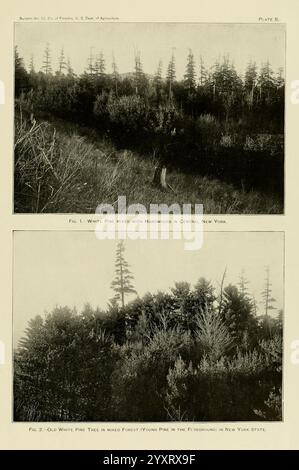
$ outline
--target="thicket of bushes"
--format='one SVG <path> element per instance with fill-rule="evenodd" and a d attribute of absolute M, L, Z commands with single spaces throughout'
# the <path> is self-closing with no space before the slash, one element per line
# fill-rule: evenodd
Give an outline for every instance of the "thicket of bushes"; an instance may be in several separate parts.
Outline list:
<path fill-rule="evenodd" d="M 15 119 L 15 161 L 14 184 L 14 212 L 65 213 L 73 212 L 80 213 L 93 213 L 99 203 L 114 204 L 120 194 L 126 196 L 128 204 L 143 203 L 150 211 L 150 204 L 163 202 L 170 205 L 174 203 L 183 205 L 187 201 L 192 205 L 202 202 L 206 213 L 215 214 L 232 213 L 236 214 L 245 213 L 255 214 L 260 213 L 281 213 L 284 205 L 275 194 L 262 194 L 258 190 L 247 192 L 244 187 L 237 189 L 231 184 L 205 176 L 183 173 L 179 169 L 171 171 L 168 176 L 168 181 L 175 191 L 164 191 L 153 185 L 153 177 L 158 160 L 155 156 L 145 159 L 137 152 L 124 149 L 118 151 L 109 138 L 98 140 L 97 131 L 80 125 L 55 118 L 36 122 L 34 118 L 22 113 L 17 108 Z"/>
<path fill-rule="evenodd" d="M 228 286 L 224 289 L 221 301 L 216 298 L 213 287 L 205 279 L 201 279 L 193 289 L 186 283 L 177 284 L 170 294 L 160 293 L 139 298 L 120 309 L 114 302 L 106 312 L 92 309 L 88 304 L 80 314 L 68 308 L 57 308 L 43 319 L 39 316 L 29 322 L 28 328 L 15 353 L 14 389 L 15 421 L 164 421 L 172 420 L 205 421 L 280 420 L 282 415 L 281 381 L 282 377 L 282 325 L 280 317 L 256 317 L 253 312 L 253 304 L 247 295 L 234 286 Z"/>
<path fill-rule="evenodd" d="M 183 81 L 175 81 L 175 75 L 164 80 L 158 72 L 155 77 L 149 77 L 143 73 L 140 67 L 130 77 L 123 77 L 119 74 L 96 73 L 92 70 L 77 77 L 72 72 L 51 74 L 32 70 L 28 74 L 22 65 L 22 59 L 16 55 L 16 95 L 24 110 L 35 115 L 47 113 L 95 127 L 103 134 L 108 135 L 121 147 L 137 148 L 145 155 L 152 155 L 154 151 L 167 165 L 202 174 L 215 176 L 246 188 L 261 188 L 282 196 L 283 184 L 284 81 L 281 75 L 275 76 L 269 64 L 264 64 L 259 73 L 254 63 L 249 65 L 243 80 L 239 77 L 233 66 L 227 58 L 206 73 L 200 84 L 196 84 L 192 70 Z"/>

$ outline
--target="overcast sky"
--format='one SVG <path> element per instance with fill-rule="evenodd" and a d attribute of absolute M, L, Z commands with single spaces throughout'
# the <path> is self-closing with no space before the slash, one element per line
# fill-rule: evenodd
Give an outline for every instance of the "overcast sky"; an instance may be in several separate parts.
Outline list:
<path fill-rule="evenodd" d="M 29 320 L 37 315 L 43 315 L 57 306 L 75 307 L 79 310 L 88 302 L 94 307 L 98 306 L 105 309 L 113 294 L 110 288 L 110 284 L 114 277 L 114 269 L 115 253 L 117 241 L 98 241 L 94 232 L 22 231 L 14 233 L 14 344 L 20 339 Z M 282 232 L 205 232 L 203 247 L 197 251 L 184 251 L 183 241 L 158 241 L 138 240 L 125 242 L 126 249 L 125 256 L 135 277 L 135 287 L 139 295 L 143 296 L 146 292 L 168 291 L 178 281 L 187 281 L 193 284 L 201 277 L 205 277 L 218 287 L 225 268 L 227 267 L 226 284 L 238 282 L 240 273 L 243 268 L 249 283 L 249 290 L 260 302 L 265 276 L 265 266 L 269 266 L 273 292 L 278 310 L 283 307 L 283 261 L 284 257 L 283 236 Z"/>
<path fill-rule="evenodd" d="M 28 67 L 31 55 L 33 55 L 36 69 L 39 70 L 42 62 L 45 47 L 48 42 L 51 48 L 53 70 L 57 70 L 57 63 L 61 48 L 64 47 L 65 53 L 69 58 L 76 73 L 81 73 L 86 67 L 91 48 L 94 55 L 102 50 L 105 56 L 107 65 L 107 72 L 111 70 L 112 55 L 114 54 L 120 73 L 133 71 L 134 57 L 134 51 L 139 50 L 145 72 L 151 74 L 155 72 L 159 60 L 162 59 L 164 75 L 173 50 L 176 60 L 177 78 L 181 79 L 185 72 L 186 58 L 190 47 L 198 64 L 201 55 L 207 65 L 211 66 L 217 58 L 229 54 L 239 72 L 243 72 L 249 60 L 254 60 L 259 65 L 263 62 L 269 60 L 275 72 L 280 67 L 284 67 L 285 59 L 285 26 L 280 24 L 195 24 L 173 23 L 22 23 L 15 23 L 15 42 Z"/>

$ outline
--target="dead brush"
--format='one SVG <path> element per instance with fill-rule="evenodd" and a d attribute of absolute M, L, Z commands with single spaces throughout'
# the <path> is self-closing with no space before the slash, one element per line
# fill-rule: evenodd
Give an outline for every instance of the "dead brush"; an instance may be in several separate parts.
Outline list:
<path fill-rule="evenodd" d="M 15 133 L 15 190 L 17 211 L 38 213 L 59 211 L 71 197 L 78 174 L 91 154 L 93 149 L 92 145 L 86 145 L 82 137 L 76 136 L 68 137 L 64 136 L 57 139 L 56 132 L 47 122 L 37 123 L 32 117 L 29 122 L 24 119 L 21 112 L 20 118 L 16 120 Z"/>
<path fill-rule="evenodd" d="M 97 173 L 98 183 L 97 181 L 98 193 L 98 197 L 101 197 L 102 201 L 107 199 L 111 201 L 113 206 L 117 202 L 120 189 L 120 187 L 123 181 L 124 175 L 132 176 L 132 157 L 131 153 L 125 150 L 117 156 L 113 153 L 106 155 L 104 160 L 102 158 L 101 169 Z"/>

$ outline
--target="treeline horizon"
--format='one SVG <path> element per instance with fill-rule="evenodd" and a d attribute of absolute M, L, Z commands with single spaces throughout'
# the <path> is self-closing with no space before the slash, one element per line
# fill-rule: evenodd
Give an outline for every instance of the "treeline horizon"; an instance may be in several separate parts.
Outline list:
<path fill-rule="evenodd" d="M 40 69 L 36 72 L 33 55 L 26 70 L 23 58 L 19 56 L 17 45 L 15 49 L 15 56 L 16 82 L 15 91 L 17 96 L 23 91 L 44 83 L 41 81 L 44 77 L 50 81 L 65 79 L 76 81 L 86 80 L 95 87 L 97 93 L 112 92 L 117 96 L 126 96 L 135 95 L 145 98 L 149 104 L 170 104 L 174 107 L 178 106 L 180 111 L 187 115 L 198 116 L 206 112 L 217 112 L 218 118 L 228 120 L 232 111 L 240 113 L 240 109 L 244 106 L 249 110 L 261 103 L 260 112 L 266 106 L 284 101 L 284 69 L 280 66 L 275 74 L 268 59 L 262 62 L 259 69 L 254 60 L 250 59 L 243 76 L 237 70 L 228 54 L 218 58 L 212 66 L 206 67 L 202 58 L 197 65 L 191 48 L 186 58 L 185 75 L 180 79 L 176 78 L 176 62 L 174 52 L 171 56 L 163 75 L 163 65 L 161 60 L 157 60 L 157 68 L 150 74 L 144 72 L 140 52 L 135 52 L 132 70 L 120 73 L 114 56 L 111 65 L 111 71 L 107 73 L 107 67 L 105 57 L 102 51 L 98 54 L 91 54 L 87 60 L 87 64 L 85 70 L 78 74 L 74 73 L 70 60 L 66 58 L 63 47 L 58 58 L 58 68 L 53 72 L 51 52 L 48 44 L 45 49 L 43 61 Z M 198 94 L 204 94 L 207 101 L 212 98 L 216 106 L 208 106 L 208 102 L 196 100 Z M 204 109 L 197 110 L 199 103 Z M 185 101 L 190 101 L 187 107 Z"/>
<path fill-rule="evenodd" d="M 46 44 L 41 64 L 37 68 L 33 53 L 27 63 L 23 60 L 23 66 L 28 73 L 38 73 L 42 72 L 46 74 L 53 75 L 59 74 L 68 75 L 79 77 L 85 74 L 90 74 L 95 76 L 104 75 L 112 75 L 117 71 L 120 76 L 124 76 L 136 73 L 136 65 L 143 71 L 141 52 L 137 49 L 132 56 L 132 63 L 124 70 L 120 71 L 114 54 L 112 53 L 111 62 L 107 61 L 105 54 L 102 49 L 97 52 L 91 52 L 95 47 L 90 47 L 90 54 L 86 59 L 86 65 L 82 68 L 80 72 L 75 72 L 72 66 L 72 62 L 66 53 L 64 47 L 61 47 L 60 52 L 54 61 L 49 43 Z M 246 75 L 251 67 L 255 68 L 258 76 L 264 67 L 271 67 L 268 59 L 258 62 L 248 57 L 247 66 L 242 72 L 237 70 L 234 64 L 234 60 L 230 58 L 230 54 L 226 52 L 213 61 L 210 61 L 210 65 L 206 65 L 206 62 L 200 54 L 196 61 L 191 48 L 186 55 L 186 69 L 184 74 L 176 81 L 183 81 L 188 74 L 188 68 L 190 64 L 190 58 L 192 57 L 191 63 L 194 68 L 194 77 L 197 81 L 198 85 L 203 85 L 207 79 L 220 64 L 226 62 L 230 62 L 233 68 L 241 79 L 245 81 Z M 171 68 L 176 66 L 176 54 L 172 53 L 167 63 L 160 58 L 157 62 L 157 67 L 150 72 L 142 72 L 149 78 L 153 78 L 158 75 L 167 80 Z M 273 76 L 278 87 L 284 84 L 284 66 L 277 66 L 276 71 L 272 69 Z M 109 71 L 107 66 L 108 62 L 110 64 Z M 56 67 L 53 67 L 53 63 L 56 63 Z M 18 50 L 18 45 L 14 47 Z"/>
<path fill-rule="evenodd" d="M 250 283 L 242 272 L 238 282 L 230 282 L 224 286 L 220 285 L 219 289 L 224 291 L 213 297 L 213 301 L 217 301 L 221 296 L 231 291 L 247 300 L 251 312 L 256 319 L 258 323 L 263 324 L 265 322 L 273 325 L 282 323 L 283 307 L 275 307 L 276 301 L 272 294 L 272 286 L 269 275 L 270 271 L 266 270 L 266 277 L 264 280 L 264 286 L 261 292 L 261 296 L 262 300 L 257 300 L 257 298 L 247 287 Z M 117 292 L 107 303 L 106 307 L 92 306 L 88 301 L 84 302 L 84 306 L 81 308 L 74 306 L 70 308 L 66 306 L 56 306 L 51 309 L 53 311 L 57 308 L 67 308 L 75 314 L 79 315 L 86 310 L 94 311 L 99 317 L 106 318 L 112 311 L 121 310 L 125 311 L 137 305 L 145 299 L 150 298 L 159 298 L 161 295 L 170 296 L 181 290 L 186 294 L 192 290 L 192 283 L 185 281 L 174 282 L 174 287 L 170 287 L 165 293 L 160 290 L 153 292 L 149 291 L 142 295 L 138 294 L 132 284 L 129 291 L 124 290 L 124 296 L 127 300 L 123 300 L 123 306 L 121 301 L 121 297 Z M 212 286 L 212 281 L 208 281 L 205 277 L 201 277 L 195 285 Z M 136 298 L 127 299 L 127 295 L 136 294 Z M 23 336 L 16 342 L 16 349 L 18 346 L 18 342 L 23 340 Z M 113 280 L 113 283 L 120 285 L 120 281 Z M 226 273 L 224 273 L 222 283 L 224 283 Z M 45 317 L 50 313 L 45 309 Z M 213 286 L 212 292 L 216 290 Z M 114 289 L 112 285 L 110 289 Z M 41 316 L 37 315 L 34 318 Z"/>
<path fill-rule="evenodd" d="M 246 276 L 246 269 L 241 269 L 237 282 L 232 282 L 226 283 L 227 273 L 227 267 L 223 273 L 222 278 L 220 283 L 215 281 L 214 284 L 218 284 L 220 292 L 218 296 L 214 296 L 214 301 L 221 297 L 223 291 L 224 293 L 232 288 L 247 300 L 251 310 L 256 319 L 261 322 L 267 317 L 269 317 L 269 322 L 274 324 L 278 317 L 280 322 L 282 318 L 283 307 L 276 307 L 277 300 L 273 296 L 270 268 L 266 265 L 263 281 L 263 286 L 258 298 L 255 292 L 252 292 L 250 288 L 250 281 Z M 134 285 L 134 277 L 127 262 L 124 257 L 125 247 L 124 243 L 119 242 L 117 245 L 115 267 L 115 277 L 110 286 L 114 294 L 107 303 L 106 307 L 101 307 L 97 305 L 92 308 L 88 301 L 84 302 L 85 306 L 97 312 L 100 316 L 104 316 L 109 313 L 111 309 L 117 308 L 121 308 L 125 309 L 127 305 L 133 304 L 149 296 L 155 297 L 161 295 L 161 289 L 154 292 L 149 291 L 142 295 L 137 292 Z M 176 287 L 181 286 L 186 293 L 191 289 L 191 282 L 183 281 L 173 282 Z M 174 288 L 170 286 L 164 294 L 167 296 L 174 292 Z M 211 286 L 213 283 L 211 280 L 207 281 L 205 277 L 202 277 L 203 283 Z M 75 312 L 82 310 L 75 306 L 71 309 Z M 133 294 L 136 298 L 131 298 Z"/>

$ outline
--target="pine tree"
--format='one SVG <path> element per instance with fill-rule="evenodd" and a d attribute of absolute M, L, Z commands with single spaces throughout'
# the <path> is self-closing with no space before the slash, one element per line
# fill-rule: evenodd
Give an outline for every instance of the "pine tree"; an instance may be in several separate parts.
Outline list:
<path fill-rule="evenodd" d="M 102 51 L 96 56 L 95 65 L 95 73 L 97 77 L 102 76 L 105 74 L 105 70 L 106 66 L 105 65 L 105 61 L 104 56 Z"/>
<path fill-rule="evenodd" d="M 171 100 L 173 95 L 173 85 L 175 81 L 176 77 L 176 75 L 175 58 L 173 52 L 167 69 L 167 73 L 166 77 L 168 89 L 169 97 L 170 101 Z"/>
<path fill-rule="evenodd" d="M 68 77 L 74 77 L 75 75 L 75 74 L 71 65 L 70 59 L 68 57 L 67 62 L 67 66 L 66 64 L 67 69 L 67 73 Z"/>
<path fill-rule="evenodd" d="M 245 74 L 244 81 L 245 99 L 248 104 L 249 108 L 253 106 L 254 102 L 255 91 L 257 83 L 257 67 L 255 62 L 250 61 L 247 67 Z"/>
<path fill-rule="evenodd" d="M 48 75 L 52 73 L 51 57 L 51 53 L 49 44 L 47 43 L 44 53 L 44 58 L 42 64 L 42 69 L 46 75 Z"/>
<path fill-rule="evenodd" d="M 112 78 L 114 85 L 114 87 L 115 95 L 118 96 L 118 86 L 119 76 L 118 69 L 114 55 L 112 57 Z"/>
<path fill-rule="evenodd" d="M 31 55 L 29 67 L 29 70 L 30 74 L 34 74 L 35 72 L 34 59 L 33 55 Z"/>
<path fill-rule="evenodd" d="M 157 94 L 159 95 L 162 87 L 162 61 L 160 60 L 155 74 L 154 77 L 153 83 Z"/>
<path fill-rule="evenodd" d="M 92 52 L 92 48 L 90 48 L 90 54 L 87 61 L 87 74 L 91 77 L 93 77 L 95 72 L 95 70 L 94 57 Z"/>
<path fill-rule="evenodd" d="M 252 312 L 255 317 L 257 317 L 258 309 L 257 305 L 257 301 L 254 295 L 253 294 L 251 298 Z"/>
<path fill-rule="evenodd" d="M 189 53 L 187 59 L 186 74 L 185 72 L 184 81 L 185 87 L 187 88 L 189 92 L 194 91 L 196 86 L 196 80 L 195 63 L 194 56 L 191 49 L 190 48 Z"/>
<path fill-rule="evenodd" d="M 218 298 L 218 311 L 220 315 L 222 313 L 224 294 L 224 285 L 227 272 L 227 267 L 225 267 L 225 269 L 223 273 L 220 285 L 220 290 Z"/>
<path fill-rule="evenodd" d="M 247 66 L 245 73 L 244 80 L 244 85 L 246 90 L 251 91 L 254 86 L 256 85 L 257 77 L 257 67 L 255 62 L 250 61 Z"/>
<path fill-rule="evenodd" d="M 215 99 L 217 89 L 217 94 L 220 98 L 222 102 L 225 112 L 225 123 L 228 124 L 228 120 L 232 109 L 235 103 L 238 102 L 241 97 L 242 83 L 235 69 L 234 64 L 230 62 L 229 56 L 225 56 L 221 64 L 216 63 L 214 72 L 213 73 L 213 94 Z"/>
<path fill-rule="evenodd" d="M 24 62 L 22 58 L 20 56 L 16 45 L 15 48 L 15 72 L 19 71 L 20 70 L 25 68 L 24 66 Z"/>
<path fill-rule="evenodd" d="M 244 333 L 248 333 L 251 329 L 255 327 L 255 320 L 252 314 L 252 305 L 250 300 L 240 292 L 237 287 L 230 284 L 224 289 L 223 296 L 223 305 L 221 313 L 222 317 L 230 332 L 236 339 L 238 344 L 241 345 L 244 337 Z"/>
<path fill-rule="evenodd" d="M 276 79 L 275 81 L 277 89 L 278 88 L 280 88 L 284 86 L 284 71 L 283 67 L 279 67 Z"/>
<path fill-rule="evenodd" d="M 268 266 L 267 266 L 265 270 L 266 271 L 265 284 L 264 288 L 261 294 L 263 300 L 262 301 L 264 308 L 265 316 L 268 317 L 270 309 L 271 310 L 273 310 L 277 308 L 272 305 L 275 301 L 275 300 L 272 296 L 272 289 L 271 287 L 272 285 L 270 281 L 270 270 Z"/>
<path fill-rule="evenodd" d="M 28 84 L 28 75 L 24 65 L 24 61 L 23 60 L 20 56 L 18 52 L 17 47 L 15 47 L 15 96 L 19 96 L 21 92 L 25 89 Z"/>
<path fill-rule="evenodd" d="M 206 305 L 197 316 L 197 329 L 195 335 L 195 337 L 204 353 L 208 358 L 217 361 L 231 349 L 233 342 L 233 338 L 228 328 L 223 319 L 215 309 Z"/>
<path fill-rule="evenodd" d="M 200 55 L 199 70 L 199 85 L 201 86 L 205 86 L 207 82 L 208 76 L 207 71 L 204 65 L 203 57 L 201 56 Z"/>
<path fill-rule="evenodd" d="M 193 296 L 194 301 L 198 308 L 198 305 L 201 309 L 202 308 L 207 305 L 209 308 L 212 307 L 216 299 L 215 292 L 214 293 L 215 290 L 211 284 L 211 282 L 204 278 L 202 276 L 196 283 L 194 287 Z"/>
<path fill-rule="evenodd" d="M 136 94 L 140 94 L 141 88 L 142 88 L 142 84 L 144 80 L 144 76 L 143 69 L 141 61 L 140 52 L 138 51 L 136 52 L 135 53 L 135 61 L 134 72 L 135 90 Z"/>
<path fill-rule="evenodd" d="M 124 307 L 125 303 L 125 296 L 129 294 L 137 294 L 137 293 L 133 286 L 132 282 L 134 278 L 129 269 L 129 265 L 124 257 L 124 253 L 125 249 L 123 241 L 119 241 L 116 252 L 115 273 L 115 278 L 110 287 L 114 290 L 115 294 L 114 299 L 121 303 L 121 306 Z"/>
<path fill-rule="evenodd" d="M 171 291 L 174 297 L 180 301 L 185 298 L 190 294 L 190 284 L 187 282 L 176 282 L 174 288 L 171 288 Z"/>
<path fill-rule="evenodd" d="M 247 284 L 248 286 L 248 281 L 245 276 L 245 271 L 243 268 L 240 274 L 238 286 L 241 293 L 244 297 L 247 297 L 248 295 L 248 291 Z"/>
<path fill-rule="evenodd" d="M 276 319 L 276 327 L 279 332 L 282 332 L 283 328 L 283 311 L 281 308 L 278 312 L 275 321 Z"/>
<path fill-rule="evenodd" d="M 218 58 L 215 62 L 215 64 L 210 68 L 212 69 L 210 73 L 210 81 L 212 86 L 213 92 L 213 98 L 215 101 L 216 95 L 218 92 L 218 85 L 219 79 L 218 79 L 220 71 L 220 59 Z"/>
<path fill-rule="evenodd" d="M 267 62 L 262 65 L 258 79 L 259 92 L 260 100 L 263 101 L 269 102 L 271 101 L 271 97 L 274 91 L 275 90 L 276 90 L 274 74 L 269 62 L 268 60 Z"/>
<path fill-rule="evenodd" d="M 60 53 L 59 60 L 58 68 L 59 74 L 63 74 L 67 69 L 67 64 L 64 52 L 64 48 L 62 48 Z"/>

